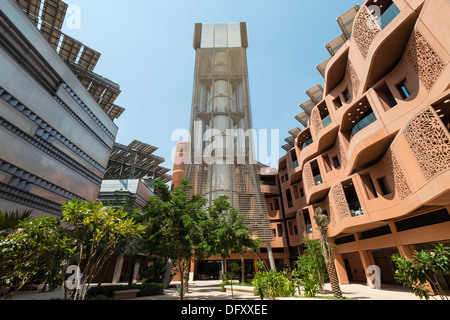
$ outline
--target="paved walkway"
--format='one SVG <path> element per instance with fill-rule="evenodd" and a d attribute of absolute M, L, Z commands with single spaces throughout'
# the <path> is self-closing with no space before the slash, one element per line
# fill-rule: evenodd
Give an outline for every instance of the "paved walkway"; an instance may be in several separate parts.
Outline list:
<path fill-rule="evenodd" d="M 421 300 L 406 289 L 400 286 L 392 286 L 386 285 L 380 290 L 371 289 L 364 284 L 360 283 L 345 285 L 341 285 L 341 289 L 343 293 L 344 297 L 360 300 Z M 220 281 L 196 281 L 190 284 L 188 293 L 185 297 L 185 300 L 232 300 L 231 292 L 220 292 Z M 37 293 L 35 292 L 22 292 L 16 295 L 12 300 L 41 300 L 64 299 L 64 291 L 58 291 L 56 292 Z M 170 288 L 166 290 L 164 295 L 138 298 L 132 300 L 180 300 L 175 288 Z M 234 292 L 233 296 L 234 300 L 259 300 L 259 297 L 244 293 Z M 330 284 L 325 284 L 326 296 L 332 296 L 332 293 Z M 301 298 L 280 298 L 280 300 L 293 300 Z"/>
<path fill-rule="evenodd" d="M 351 284 L 347 285 L 341 285 L 341 289 L 344 297 L 360 300 L 421 300 L 413 294 L 407 289 L 400 286 L 391 286 L 387 285 L 381 290 L 374 290 L 363 284 Z M 220 292 L 220 281 L 196 281 L 190 284 L 189 289 L 189 293 L 185 296 L 185 300 L 229 300 L 232 298 L 230 292 Z M 175 289 L 170 288 L 165 291 L 165 295 L 161 296 L 154 296 L 138 298 L 135 300 L 180 300 L 179 296 Z M 235 300 L 259 300 L 259 297 L 244 293 L 234 292 L 233 296 Z M 325 284 L 325 295 L 317 295 L 320 296 L 333 296 L 330 284 Z M 296 300 L 300 299 L 305 300 L 310 300 L 303 298 L 279 298 L 279 300 Z"/>

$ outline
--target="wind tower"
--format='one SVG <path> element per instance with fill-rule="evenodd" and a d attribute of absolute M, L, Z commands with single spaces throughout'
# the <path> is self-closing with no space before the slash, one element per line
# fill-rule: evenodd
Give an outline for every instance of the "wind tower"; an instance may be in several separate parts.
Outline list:
<path fill-rule="evenodd" d="M 274 239 L 268 218 L 265 200 L 260 188 L 260 180 L 258 174 L 258 164 L 255 159 L 254 136 L 251 113 L 246 50 L 248 46 L 247 23 L 216 23 L 214 24 L 196 24 L 193 45 L 196 51 L 195 73 L 191 119 L 191 139 L 183 152 L 185 167 L 185 177 L 194 188 L 192 192 L 206 197 L 211 202 L 223 195 L 227 195 L 231 204 L 246 218 L 245 222 L 252 234 L 266 243 L 271 268 L 276 269 L 270 243 Z"/>

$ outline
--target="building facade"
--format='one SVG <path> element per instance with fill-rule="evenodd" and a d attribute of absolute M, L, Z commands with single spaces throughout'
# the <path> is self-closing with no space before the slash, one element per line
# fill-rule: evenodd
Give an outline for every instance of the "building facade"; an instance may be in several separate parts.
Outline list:
<path fill-rule="evenodd" d="M 368 267 L 375 265 L 380 267 L 382 284 L 395 284 L 394 274 L 395 268 L 390 258 L 395 252 L 410 258 L 417 250 L 430 249 L 437 242 L 450 244 L 450 94 L 450 43 L 449 39 L 450 23 L 447 16 L 450 11 L 450 3 L 445 0 L 369 0 L 347 12 L 341 27 L 345 29 L 342 43 L 328 48 L 332 56 L 318 68 L 324 76 L 324 84 L 308 89 L 312 102 L 302 106 L 305 112 L 296 117 L 304 129 L 291 130 L 292 138 L 284 148 L 288 153 L 280 159 L 277 172 L 262 169 L 259 174 L 274 238 L 271 245 L 277 266 L 294 266 L 294 260 L 303 253 L 303 240 L 319 238 L 313 216 L 319 206 L 330 219 L 329 233 L 335 245 L 335 262 L 340 283 L 365 282 L 369 280 Z M 190 269 L 200 278 L 206 278 L 219 267 L 214 265 L 215 257 L 209 261 L 193 264 Z M 263 247 L 259 255 L 246 254 L 245 259 L 249 265 L 259 259 L 268 261 Z M 449 289 L 450 281 L 448 276 L 439 279 L 444 289 Z M 175 166 L 174 177 L 182 178 L 183 166 Z M 230 259 L 240 261 L 240 255 L 234 255 Z M 178 151 L 183 152 L 182 142 Z"/>
<path fill-rule="evenodd" d="M 92 72 L 100 54 L 60 32 L 68 5 L 58 0 L 34 0 L 24 1 L 5 0 L 0 2 L 0 141 L 0 210 L 5 211 L 23 209 L 32 209 L 34 215 L 61 215 L 61 204 L 73 199 L 95 201 L 98 195 L 118 129 L 113 121 L 124 109 L 112 104 L 119 91 L 118 86 L 103 78 L 104 83 L 110 83 L 101 92 L 101 98 L 92 92 L 96 84 L 99 89 L 101 77 Z M 114 93 L 110 100 L 106 97 L 109 93 Z"/>
<path fill-rule="evenodd" d="M 315 211 L 319 206 L 330 218 L 329 233 L 335 245 L 335 261 L 341 285 L 353 281 L 366 282 L 369 276 L 368 267 L 374 265 L 380 266 L 382 283 L 394 284 L 394 266 L 390 257 L 395 253 L 410 257 L 418 250 L 429 249 L 437 242 L 450 243 L 450 97 L 450 44 L 449 40 L 450 24 L 447 17 L 450 10 L 450 3 L 444 0 L 416 1 L 397 0 L 385 1 L 366 1 L 356 13 L 351 37 L 340 47 L 329 61 L 324 72 L 323 98 L 312 109 L 307 119 L 307 126 L 298 132 L 294 144 L 280 160 L 277 178 L 280 189 L 279 194 L 266 192 L 270 215 L 281 219 L 277 227 L 277 239 L 291 246 L 285 256 L 286 264 L 302 251 L 302 238 L 318 238 L 314 217 Z M 440 281 L 444 288 L 449 289 L 450 279 L 442 277 Z M 274 200 L 282 201 L 282 213 L 275 210 Z"/>

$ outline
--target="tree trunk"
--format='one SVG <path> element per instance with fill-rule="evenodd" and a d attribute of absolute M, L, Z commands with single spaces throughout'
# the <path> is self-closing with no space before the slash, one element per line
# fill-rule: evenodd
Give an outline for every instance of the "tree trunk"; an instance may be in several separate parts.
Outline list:
<path fill-rule="evenodd" d="M 179 270 L 181 278 L 181 283 L 180 290 L 179 295 L 180 293 L 180 300 L 183 301 L 184 299 L 184 278 L 183 280 L 184 274 L 184 261 L 180 261 L 182 260 L 180 258 L 178 263 L 179 265 Z"/>
<path fill-rule="evenodd" d="M 241 254 L 241 276 L 242 284 L 246 283 L 245 282 L 245 263 L 244 254 Z"/>
<path fill-rule="evenodd" d="M 168 259 L 167 265 L 164 282 L 164 289 L 166 289 L 169 287 L 170 283 L 172 280 L 172 271 L 173 261 L 170 259 Z"/>
<path fill-rule="evenodd" d="M 188 293 L 189 285 L 189 274 L 190 272 L 189 263 L 186 259 L 184 262 L 184 271 L 182 274 L 182 282 L 185 284 L 183 285 L 184 291 L 183 293 L 184 295 Z"/>
<path fill-rule="evenodd" d="M 226 262 L 224 257 L 222 255 L 221 257 L 221 280 L 223 281 L 227 280 L 223 277 L 225 277 L 226 267 Z"/>
<path fill-rule="evenodd" d="M 327 261 L 326 266 L 329 276 L 331 285 L 333 293 L 335 298 L 339 299 L 343 298 L 339 283 L 335 266 L 334 262 L 328 262 Z"/>

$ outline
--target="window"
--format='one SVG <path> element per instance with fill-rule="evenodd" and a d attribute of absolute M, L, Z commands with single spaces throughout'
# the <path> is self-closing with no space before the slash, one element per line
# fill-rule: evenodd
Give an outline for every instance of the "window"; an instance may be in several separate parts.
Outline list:
<path fill-rule="evenodd" d="M 283 229 L 281 224 L 279 224 L 277 225 L 278 231 L 278 235 L 279 237 L 283 237 Z"/>
<path fill-rule="evenodd" d="M 299 166 L 297 156 L 295 151 L 291 152 L 291 157 L 293 165 L 293 167 L 294 169 L 298 167 Z"/>
<path fill-rule="evenodd" d="M 293 188 L 294 193 L 294 197 L 296 200 L 299 199 L 299 195 L 298 188 L 299 187 L 295 186 Z"/>
<path fill-rule="evenodd" d="M 378 22 L 381 28 L 383 29 L 393 21 L 397 16 L 400 12 L 399 8 L 398 8 L 393 2 L 381 16 Z"/>
<path fill-rule="evenodd" d="M 342 107 L 342 105 L 343 105 L 341 100 L 340 97 L 337 97 L 337 98 L 333 100 L 333 102 L 335 106 L 336 109 L 338 109 Z"/>
<path fill-rule="evenodd" d="M 303 210 L 303 216 L 306 229 L 306 232 L 309 234 L 313 233 L 312 226 L 310 215 L 308 209 L 304 209 L 306 210 Z"/>
<path fill-rule="evenodd" d="M 297 235 L 298 235 L 298 230 L 297 225 L 292 226 L 294 227 L 294 234 Z"/>
<path fill-rule="evenodd" d="M 311 162 L 311 167 L 314 180 L 316 186 L 321 185 L 323 182 L 320 171 L 317 161 L 318 160 Z"/>
<path fill-rule="evenodd" d="M 386 91 L 384 93 L 391 108 L 395 107 L 397 104 L 397 102 L 391 91 L 388 89 L 386 89 Z"/>
<path fill-rule="evenodd" d="M 277 209 L 277 211 L 280 210 L 279 202 L 278 199 L 275 199 L 274 206 L 276 211 Z"/>
<path fill-rule="evenodd" d="M 336 169 L 340 168 L 341 165 L 339 160 L 338 156 L 333 157 L 332 159 L 334 166 Z"/>
<path fill-rule="evenodd" d="M 343 93 L 343 95 L 345 102 L 346 102 L 350 101 L 351 97 L 350 93 L 349 92 L 347 88 Z"/>
<path fill-rule="evenodd" d="M 290 220 L 288 223 L 289 235 L 292 236 L 293 236 L 293 228 L 292 223 Z"/>
<path fill-rule="evenodd" d="M 328 155 L 323 155 L 325 156 L 322 156 L 324 164 L 325 170 L 327 172 L 333 171 L 332 170 L 332 169 L 330 161 Z"/>
<path fill-rule="evenodd" d="M 385 177 L 384 177 L 377 179 L 377 180 L 383 195 L 387 195 L 391 193 L 391 192 L 388 185 Z"/>
<path fill-rule="evenodd" d="M 292 208 L 293 207 L 292 196 L 290 190 L 286 190 L 286 197 L 287 203 L 289 208 Z"/>
<path fill-rule="evenodd" d="M 367 196 L 369 200 L 374 198 L 378 198 L 378 194 L 377 193 L 374 185 L 372 180 L 370 176 L 370 174 L 365 174 L 361 175 L 361 178 L 365 187 Z"/>
<path fill-rule="evenodd" d="M 325 128 L 332 123 L 331 117 L 329 114 L 323 118 L 322 121 L 323 127 Z"/>
<path fill-rule="evenodd" d="M 411 94 L 406 85 L 406 79 L 405 79 L 397 85 L 397 89 L 398 89 L 403 99 L 406 99 L 410 97 L 411 95 Z"/>
<path fill-rule="evenodd" d="M 302 198 L 306 195 L 304 195 L 304 191 L 303 188 L 300 188 L 299 192 L 300 190 L 300 195 Z"/>
<path fill-rule="evenodd" d="M 270 211 L 273 211 L 274 210 L 273 205 L 272 203 L 268 204 L 270 205 Z"/>
<path fill-rule="evenodd" d="M 310 137 L 307 141 L 306 140 L 302 146 L 302 149 L 306 148 L 308 146 L 313 143 L 313 139 L 311 138 Z"/>

